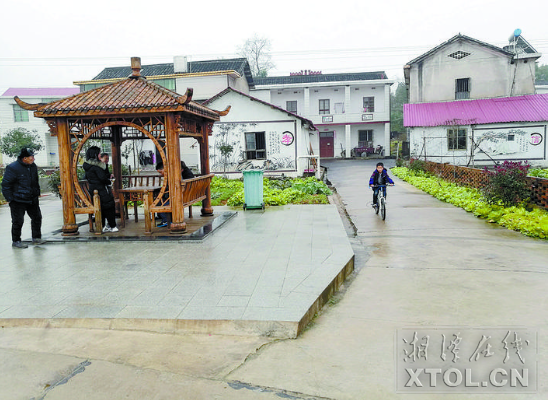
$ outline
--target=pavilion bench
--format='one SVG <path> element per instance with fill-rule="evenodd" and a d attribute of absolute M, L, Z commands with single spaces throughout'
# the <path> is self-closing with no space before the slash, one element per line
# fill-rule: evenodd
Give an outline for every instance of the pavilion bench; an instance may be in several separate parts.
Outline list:
<path fill-rule="evenodd" d="M 89 182 L 86 180 L 79 180 L 78 182 L 88 203 L 81 199 L 77 192 L 75 194 L 76 207 L 74 209 L 75 214 L 88 214 L 89 231 L 98 234 L 102 234 L 102 219 L 100 198 L 97 190 L 94 190 L 93 197 L 89 191 Z"/>
<path fill-rule="evenodd" d="M 161 186 L 161 176 L 150 175 L 150 176 L 131 175 L 122 177 L 123 182 L 128 184 L 127 189 L 141 187 L 146 189 L 138 193 L 131 193 L 127 199 L 123 193 L 120 197 L 121 205 L 121 211 L 124 215 L 123 225 L 127 216 L 127 201 L 134 201 L 134 210 L 135 220 L 138 221 L 136 201 L 142 200 L 144 204 L 145 224 L 145 233 L 151 233 L 152 225 L 152 214 L 160 212 L 166 212 L 166 206 L 159 205 L 153 206 L 154 197 L 155 193 L 151 190 L 145 190 L 149 187 L 151 188 Z M 207 192 L 214 174 L 208 174 L 181 181 L 183 200 L 183 207 L 189 207 L 189 218 L 192 218 L 192 205 L 207 198 Z"/>

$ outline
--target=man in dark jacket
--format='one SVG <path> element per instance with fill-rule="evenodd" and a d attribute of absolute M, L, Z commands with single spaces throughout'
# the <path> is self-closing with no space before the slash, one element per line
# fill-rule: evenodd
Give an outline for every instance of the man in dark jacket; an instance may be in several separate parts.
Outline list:
<path fill-rule="evenodd" d="M 40 190 L 37 165 L 34 162 L 34 153 L 32 149 L 28 148 L 23 148 L 20 152 L 17 160 L 6 167 L 2 182 L 2 194 L 9 203 L 12 221 L 12 246 L 16 248 L 28 248 L 26 244 L 21 242 L 21 233 L 26 211 L 31 219 L 31 224 L 32 240 L 33 244 L 42 244 L 47 242 L 41 238 L 42 215 L 39 205 Z"/>

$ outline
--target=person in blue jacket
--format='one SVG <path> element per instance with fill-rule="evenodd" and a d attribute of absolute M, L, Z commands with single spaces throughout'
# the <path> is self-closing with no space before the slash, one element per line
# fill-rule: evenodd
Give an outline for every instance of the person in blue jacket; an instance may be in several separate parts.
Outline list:
<path fill-rule="evenodd" d="M 379 189 L 383 189 L 383 194 L 386 198 L 386 186 L 384 186 L 381 188 L 376 185 L 387 185 L 387 184 L 394 185 L 393 180 L 389 176 L 387 171 L 384 167 L 384 165 L 382 162 L 378 162 L 375 170 L 371 176 L 369 181 L 369 185 L 373 188 L 373 208 L 377 207 L 377 197 Z"/>
<path fill-rule="evenodd" d="M 25 213 L 28 214 L 31 220 L 31 226 L 32 240 L 33 244 L 42 244 L 47 242 L 41 238 L 42 215 L 39 205 L 40 188 L 39 183 L 38 170 L 34 160 L 34 151 L 30 148 L 25 147 L 21 150 L 17 160 L 6 167 L 2 182 L 2 194 L 9 203 L 11 213 L 12 225 L 11 233 L 12 237 L 12 246 L 15 248 L 28 248 L 27 244 L 21 242 L 21 234 Z"/>

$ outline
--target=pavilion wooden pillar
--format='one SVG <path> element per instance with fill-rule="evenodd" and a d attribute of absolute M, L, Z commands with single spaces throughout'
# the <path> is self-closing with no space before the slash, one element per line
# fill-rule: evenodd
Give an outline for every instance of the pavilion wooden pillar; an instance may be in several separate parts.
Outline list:
<path fill-rule="evenodd" d="M 112 157 L 112 173 L 115 179 L 113 186 L 113 190 L 115 195 L 115 199 L 119 198 L 118 197 L 119 191 L 122 187 L 122 175 L 121 158 L 122 160 L 121 151 L 122 137 L 121 130 L 121 126 L 112 126 L 112 143 L 111 147 Z M 123 219 L 123 212 L 120 208 L 121 206 L 119 202 L 116 202 L 116 211 Z"/>
<path fill-rule="evenodd" d="M 178 130 L 175 121 L 175 117 L 173 113 L 167 113 L 165 117 L 165 124 L 167 159 L 168 180 L 171 212 L 172 216 L 172 221 L 169 228 L 171 232 L 180 232 L 186 230 L 186 222 L 184 222 L 184 215 L 183 198 L 181 182 L 182 178 L 181 173 L 180 146 Z"/>
<path fill-rule="evenodd" d="M 210 173 L 209 156 L 209 145 L 208 140 L 209 136 L 210 124 L 202 121 L 202 137 L 200 141 L 200 153 L 201 171 L 204 176 Z M 202 202 L 201 216 L 209 216 L 213 215 L 213 209 L 211 205 L 211 190 L 209 185 L 206 194 L 206 198 Z"/>
<path fill-rule="evenodd" d="M 78 225 L 76 224 L 75 207 L 75 190 L 73 181 L 73 177 L 72 160 L 73 154 L 71 148 L 71 144 L 67 118 L 56 118 L 57 130 L 57 134 L 59 153 L 60 173 L 61 189 L 63 209 L 63 221 L 62 234 L 66 236 L 74 235 L 78 235 Z"/>

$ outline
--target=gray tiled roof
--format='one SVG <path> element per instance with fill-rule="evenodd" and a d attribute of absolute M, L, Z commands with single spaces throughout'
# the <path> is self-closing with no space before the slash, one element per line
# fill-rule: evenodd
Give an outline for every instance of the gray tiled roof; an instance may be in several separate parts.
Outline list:
<path fill-rule="evenodd" d="M 197 73 L 221 71 L 233 70 L 245 77 L 249 85 L 253 86 L 253 80 L 248 62 L 246 58 L 238 58 L 234 59 L 225 59 L 201 61 L 192 61 L 188 63 L 188 73 Z M 162 64 L 142 65 L 141 76 L 153 76 L 174 74 L 174 67 L 173 63 L 164 63 Z M 106 68 L 97 75 L 93 80 L 99 80 L 119 78 L 126 78 L 131 75 L 132 71 L 130 66 L 116 67 Z"/>
<path fill-rule="evenodd" d="M 344 73 L 330 74 L 306 75 L 280 76 L 276 77 L 265 77 L 263 78 L 255 77 L 254 82 L 256 86 L 265 85 L 292 84 L 315 83 L 347 81 L 371 80 L 388 79 L 384 71 L 379 71 L 377 72 Z"/>

